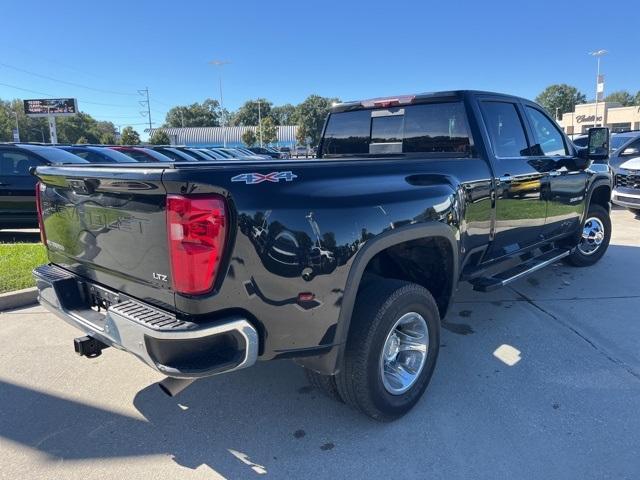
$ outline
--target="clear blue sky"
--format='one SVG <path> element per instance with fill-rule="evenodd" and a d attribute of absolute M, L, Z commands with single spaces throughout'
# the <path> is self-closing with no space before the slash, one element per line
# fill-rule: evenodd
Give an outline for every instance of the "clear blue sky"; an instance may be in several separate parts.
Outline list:
<path fill-rule="evenodd" d="M 501 91 L 532 98 L 550 83 L 569 83 L 593 98 L 596 61 L 586 53 L 603 47 L 611 52 L 603 60 L 603 71 L 606 75 L 606 91 L 628 89 L 634 93 L 640 89 L 640 54 L 635 23 L 640 11 L 637 1 L 606 2 L 553 0 L 493 2 L 489 1 L 304 1 L 185 0 L 181 1 L 39 1 L 3 1 L 0 60 L 0 82 L 61 97 L 78 97 L 80 110 L 121 125 L 143 123 L 135 90 L 150 87 L 153 120 L 159 124 L 170 106 L 218 97 L 218 71 L 206 62 L 215 59 L 229 60 L 223 75 L 225 107 L 233 110 L 249 98 L 264 97 L 276 103 L 298 103 L 311 93 L 348 99 L 447 89 L 471 88 Z M 0 98 L 36 98 L 41 96 L 0 85 Z M 116 93 L 105 93 L 37 77 L 15 68 Z M 95 105 L 87 102 L 117 105 Z"/>

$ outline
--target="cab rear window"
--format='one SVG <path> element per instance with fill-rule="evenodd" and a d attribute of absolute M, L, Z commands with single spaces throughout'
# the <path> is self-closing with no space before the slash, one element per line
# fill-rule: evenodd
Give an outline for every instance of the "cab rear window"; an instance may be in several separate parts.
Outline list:
<path fill-rule="evenodd" d="M 447 102 L 412 105 L 387 109 L 363 110 L 335 113 L 330 116 L 323 140 L 322 155 L 327 157 L 361 155 L 422 153 L 440 156 L 468 156 L 471 152 L 471 141 L 464 107 L 461 102 Z"/>

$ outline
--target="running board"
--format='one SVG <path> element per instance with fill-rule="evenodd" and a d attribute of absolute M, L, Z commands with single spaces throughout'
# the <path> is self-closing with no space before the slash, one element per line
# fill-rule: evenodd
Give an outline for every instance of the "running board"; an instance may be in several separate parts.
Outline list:
<path fill-rule="evenodd" d="M 483 292 L 487 292 L 495 290 L 529 274 L 541 269 L 569 255 L 572 251 L 568 249 L 553 249 L 539 256 L 532 258 L 517 266 L 489 277 L 481 277 L 471 281 L 474 290 Z"/>

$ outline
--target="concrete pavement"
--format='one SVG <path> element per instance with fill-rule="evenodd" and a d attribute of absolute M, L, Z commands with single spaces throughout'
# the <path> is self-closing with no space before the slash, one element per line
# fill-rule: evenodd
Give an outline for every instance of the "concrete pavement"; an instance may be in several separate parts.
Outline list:
<path fill-rule="evenodd" d="M 444 478 L 637 478 L 640 474 L 640 269 L 640 221 L 624 210 L 614 210 L 614 237 L 608 253 L 598 265 L 582 270 L 558 264 L 491 294 L 479 294 L 463 288 L 446 320 L 439 363 L 426 395 L 409 415 L 391 424 L 378 424 L 309 388 L 300 369 L 288 361 L 259 364 L 251 369 L 199 381 L 173 399 L 163 396 L 155 384 L 161 377 L 129 355 L 110 348 L 94 361 L 76 357 L 71 345 L 78 332 L 38 307 L 0 314 L 0 478 L 130 479 L 171 478 Z"/>

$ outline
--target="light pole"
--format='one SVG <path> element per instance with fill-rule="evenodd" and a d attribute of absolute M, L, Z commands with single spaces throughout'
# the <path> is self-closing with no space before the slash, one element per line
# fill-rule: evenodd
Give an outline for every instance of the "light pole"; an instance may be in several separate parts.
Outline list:
<path fill-rule="evenodd" d="M 20 139 L 20 133 L 18 119 L 18 113 L 15 111 L 13 111 L 13 113 L 15 117 L 16 124 L 16 128 L 18 140 Z"/>
<path fill-rule="evenodd" d="M 593 56 L 597 58 L 597 67 L 596 86 L 595 109 L 594 127 L 598 127 L 598 108 L 599 94 L 604 92 L 602 86 L 602 92 L 600 92 L 600 85 L 604 82 L 600 82 L 600 62 L 602 56 L 608 53 L 605 49 L 601 49 L 595 51 L 589 52 L 589 55 Z"/>
<path fill-rule="evenodd" d="M 260 146 L 262 149 L 263 145 L 262 127 L 261 122 L 261 104 L 260 99 L 257 99 L 258 107 L 258 120 L 259 138 Z"/>
<path fill-rule="evenodd" d="M 218 60 L 213 60 L 208 63 L 216 67 L 219 67 L 219 89 L 220 103 L 223 131 L 223 142 L 225 149 L 227 145 L 226 142 L 227 136 L 226 127 L 226 123 L 223 99 L 222 78 L 222 66 L 232 63 L 230 61 Z"/>

